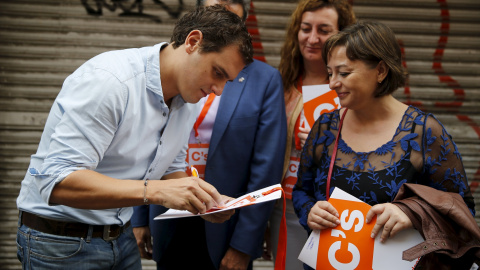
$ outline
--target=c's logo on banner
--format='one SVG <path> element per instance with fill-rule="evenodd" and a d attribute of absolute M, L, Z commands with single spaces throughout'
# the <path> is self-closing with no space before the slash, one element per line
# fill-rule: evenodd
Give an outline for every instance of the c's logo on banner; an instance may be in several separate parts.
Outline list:
<path fill-rule="evenodd" d="M 319 96 L 308 101 L 304 103 L 304 107 L 305 117 L 309 126 L 312 127 L 315 121 L 321 114 L 330 112 L 336 109 L 340 108 L 340 104 L 339 99 L 335 91 L 331 90 L 326 92 Z"/>
<path fill-rule="evenodd" d="M 323 230 L 320 233 L 317 262 L 317 269 L 343 269 L 347 270 L 360 269 L 372 269 L 374 245 L 374 239 L 370 237 L 371 232 L 376 222 L 376 217 L 368 224 L 365 223 L 365 218 L 368 211 L 371 207 L 363 202 L 355 202 L 331 198 L 329 201 L 336 209 L 340 215 L 340 225 L 335 228 Z"/>
<path fill-rule="evenodd" d="M 189 165 L 193 165 L 197 170 L 199 175 L 199 177 L 203 179 L 205 175 L 205 171 L 206 163 L 208 156 L 209 144 L 189 144 L 189 149 L 188 147 L 186 161 Z M 187 172 L 189 171 L 188 169 Z"/>
<path fill-rule="evenodd" d="M 297 173 L 299 165 L 300 159 L 301 158 L 295 157 L 290 157 L 290 162 L 284 179 L 282 182 L 282 187 L 284 191 L 285 195 L 286 198 L 291 200 L 292 196 L 293 188 L 297 181 Z"/>
<path fill-rule="evenodd" d="M 189 155 L 189 159 L 190 163 L 188 164 L 202 161 L 204 161 L 206 162 L 208 154 L 208 152 L 201 151 L 204 149 L 195 148 L 190 150 L 189 153 L 191 153 L 190 157 Z"/>

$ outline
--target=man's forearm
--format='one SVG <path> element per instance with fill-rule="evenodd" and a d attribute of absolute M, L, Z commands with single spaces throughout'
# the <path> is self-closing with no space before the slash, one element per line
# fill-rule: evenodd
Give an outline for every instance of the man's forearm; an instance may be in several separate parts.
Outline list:
<path fill-rule="evenodd" d="M 144 185 L 143 181 L 133 180 L 122 180 L 109 177 L 91 170 L 80 170 L 72 173 L 54 187 L 50 197 L 50 204 L 59 204 L 84 209 L 106 209 L 140 205 L 143 204 L 143 199 Z"/>
<path fill-rule="evenodd" d="M 112 178 L 90 170 L 80 170 L 72 173 L 54 187 L 50 199 L 50 204 L 60 204 L 83 209 L 104 209 L 125 207 L 141 205 L 144 203 L 144 199 L 148 199 L 148 203 L 162 205 L 168 208 L 183 210 L 187 210 L 195 214 L 205 212 L 213 206 L 222 201 L 222 197 L 213 186 L 204 181 L 199 178 L 192 177 L 182 177 L 187 176 L 185 172 L 178 172 L 172 173 L 164 177 L 165 181 L 153 180 L 148 180 L 148 185 L 144 186 L 145 181 L 135 180 L 123 180 Z M 179 177 L 182 179 L 175 179 Z"/>

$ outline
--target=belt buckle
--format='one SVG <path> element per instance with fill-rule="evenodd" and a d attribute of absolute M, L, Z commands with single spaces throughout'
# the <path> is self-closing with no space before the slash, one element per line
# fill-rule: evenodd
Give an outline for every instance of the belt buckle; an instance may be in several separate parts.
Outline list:
<path fill-rule="evenodd" d="M 119 236 L 120 234 L 116 235 L 118 236 L 111 237 L 110 234 L 111 231 L 110 228 L 111 225 L 104 225 L 103 234 L 103 240 L 107 241 L 111 241 L 116 240 Z"/>

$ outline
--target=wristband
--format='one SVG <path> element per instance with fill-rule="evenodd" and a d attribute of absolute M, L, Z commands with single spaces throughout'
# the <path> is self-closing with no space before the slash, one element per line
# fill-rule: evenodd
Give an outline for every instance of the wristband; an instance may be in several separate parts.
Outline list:
<path fill-rule="evenodd" d="M 146 196 L 146 192 L 148 183 L 148 179 L 145 179 L 144 186 L 143 201 L 145 205 L 148 205 L 148 198 Z"/>

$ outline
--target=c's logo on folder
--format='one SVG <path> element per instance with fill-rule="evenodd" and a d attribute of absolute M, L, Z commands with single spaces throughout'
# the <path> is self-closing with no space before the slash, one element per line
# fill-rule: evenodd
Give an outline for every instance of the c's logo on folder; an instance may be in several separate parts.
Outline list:
<path fill-rule="evenodd" d="M 329 202 L 336 208 L 340 215 L 340 223 L 336 228 L 323 230 L 320 233 L 317 262 L 317 269 L 343 269 L 347 270 L 360 269 L 372 269 L 374 245 L 374 239 L 370 237 L 371 232 L 376 222 L 376 217 L 368 224 L 365 223 L 366 215 L 371 206 L 362 202 L 355 202 L 331 198 Z"/>
<path fill-rule="evenodd" d="M 304 108 L 305 116 L 308 126 L 312 127 L 317 118 L 322 114 L 330 112 L 336 109 L 340 108 L 340 104 L 339 99 L 335 91 L 329 90 L 316 97 L 304 102 Z"/>

